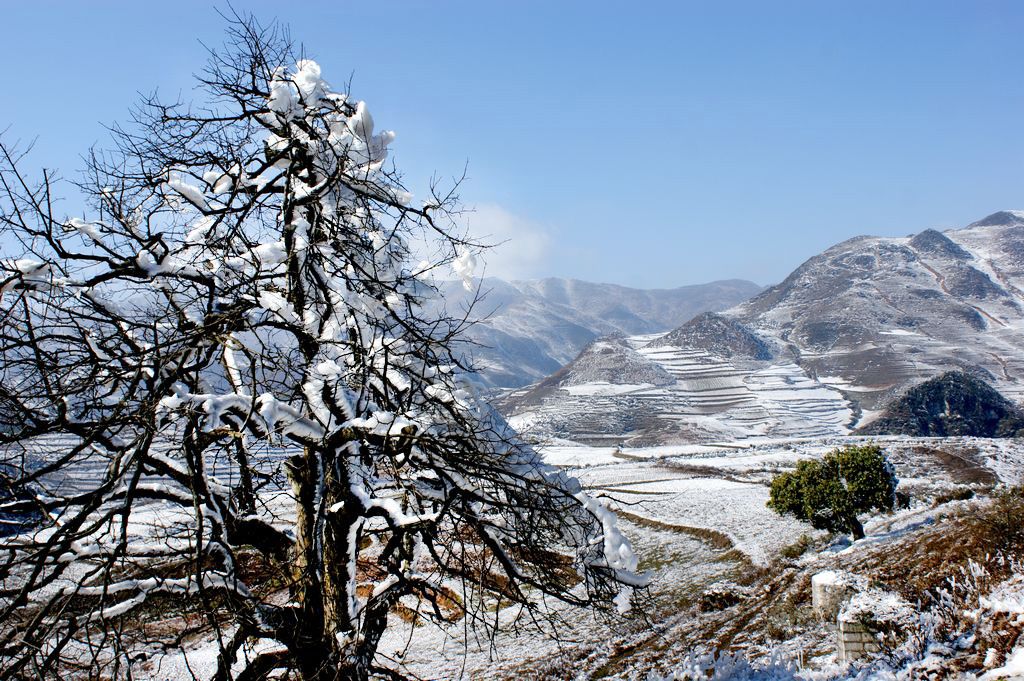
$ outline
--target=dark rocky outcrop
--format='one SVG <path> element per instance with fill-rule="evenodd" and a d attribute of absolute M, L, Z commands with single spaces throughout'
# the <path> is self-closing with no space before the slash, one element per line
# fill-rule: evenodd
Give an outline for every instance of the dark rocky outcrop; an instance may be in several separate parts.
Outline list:
<path fill-rule="evenodd" d="M 889 405 L 881 417 L 859 430 L 860 434 L 879 435 L 1007 437 L 1024 435 L 1024 412 L 981 379 L 961 371 L 950 371 L 912 388 Z"/>

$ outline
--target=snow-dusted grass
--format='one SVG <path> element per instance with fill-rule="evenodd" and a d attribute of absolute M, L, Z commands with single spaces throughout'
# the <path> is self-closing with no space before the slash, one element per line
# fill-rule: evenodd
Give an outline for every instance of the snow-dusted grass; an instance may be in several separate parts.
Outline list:
<path fill-rule="evenodd" d="M 642 483 L 608 489 L 607 495 L 634 514 L 667 523 L 715 531 L 726 534 L 738 549 L 758 565 L 765 566 L 786 546 L 794 542 L 810 530 L 809 526 L 791 519 L 781 517 L 767 510 L 768 489 L 762 485 L 714 478 L 683 478 Z"/>

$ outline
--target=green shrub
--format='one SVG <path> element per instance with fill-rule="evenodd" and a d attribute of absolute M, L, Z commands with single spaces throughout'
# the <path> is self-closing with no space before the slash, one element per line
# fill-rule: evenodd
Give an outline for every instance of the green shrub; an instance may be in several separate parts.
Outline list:
<path fill-rule="evenodd" d="M 875 509 L 890 512 L 895 507 L 897 481 L 892 467 L 879 447 L 875 445 L 850 446 L 830 452 L 820 461 L 800 461 L 795 471 L 784 473 L 774 478 L 771 485 L 768 507 L 781 514 L 787 514 L 810 523 L 813 527 L 834 532 L 849 532 L 856 540 L 864 537 L 864 530 L 856 515 Z"/>

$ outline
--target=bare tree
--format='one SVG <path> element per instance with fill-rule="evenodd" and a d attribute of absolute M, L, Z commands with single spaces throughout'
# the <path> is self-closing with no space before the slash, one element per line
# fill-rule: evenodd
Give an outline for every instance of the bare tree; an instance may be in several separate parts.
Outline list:
<path fill-rule="evenodd" d="M 203 106 L 142 101 L 128 126 L 115 128 L 113 151 L 92 153 L 80 187 L 92 214 L 88 219 L 57 216 L 52 177 L 31 184 L 11 146 L 3 146 L 1 216 L 8 241 L 23 250 L 0 262 L 0 483 L 0 518 L 10 530 L 0 540 L 0 671 L 6 676 L 142 677 L 160 655 L 207 643 L 217 652 L 214 678 L 258 679 L 275 672 L 307 679 L 400 678 L 400 666 L 378 654 L 378 644 L 390 622 L 462 620 L 490 635 L 513 616 L 543 622 L 553 603 L 627 609 L 633 587 L 643 586 L 634 554 L 609 513 L 568 476 L 541 463 L 465 383 L 457 344 L 467 317 L 427 315 L 420 304 L 435 294 L 431 272 L 469 273 L 479 247 L 456 228 L 454 186 L 415 206 L 385 155 L 393 133 L 376 133 L 366 105 L 330 90 L 314 61 L 298 58 L 284 33 L 235 17 L 226 46 L 214 52 L 199 80 L 208 96 Z M 414 266 L 411 243 L 430 257 Z"/>

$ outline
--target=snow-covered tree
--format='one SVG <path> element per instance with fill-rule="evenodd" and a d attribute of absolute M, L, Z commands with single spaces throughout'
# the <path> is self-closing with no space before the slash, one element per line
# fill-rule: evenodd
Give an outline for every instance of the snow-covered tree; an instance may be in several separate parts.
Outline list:
<path fill-rule="evenodd" d="M 399 677 L 400 665 L 381 656 L 377 647 L 389 623 L 458 620 L 489 634 L 514 618 L 543 622 L 550 602 L 627 609 L 633 588 L 644 585 L 635 556 L 610 513 L 563 473 L 544 464 L 465 383 L 457 343 L 467 318 L 427 315 L 420 303 L 436 294 L 432 277 L 454 270 L 472 288 L 473 260 L 480 248 L 455 227 L 456 196 L 435 186 L 426 201 L 414 202 L 386 158 L 391 132 L 378 132 L 365 104 L 331 89 L 313 60 L 298 58 L 281 32 L 239 19 L 200 77 L 207 103 L 200 106 L 144 101 L 128 126 L 115 128 L 113 151 L 92 153 L 81 188 L 90 216 L 69 219 L 59 214 L 50 176 L 30 184 L 12 147 L 3 146 L 1 214 L 9 253 L 0 263 L 0 518 L 12 529 L 0 539 L 0 673 L 5 676 L 146 676 L 162 656 L 206 645 L 216 651 L 215 678 L 258 679 L 276 671 L 305 679 Z"/>

